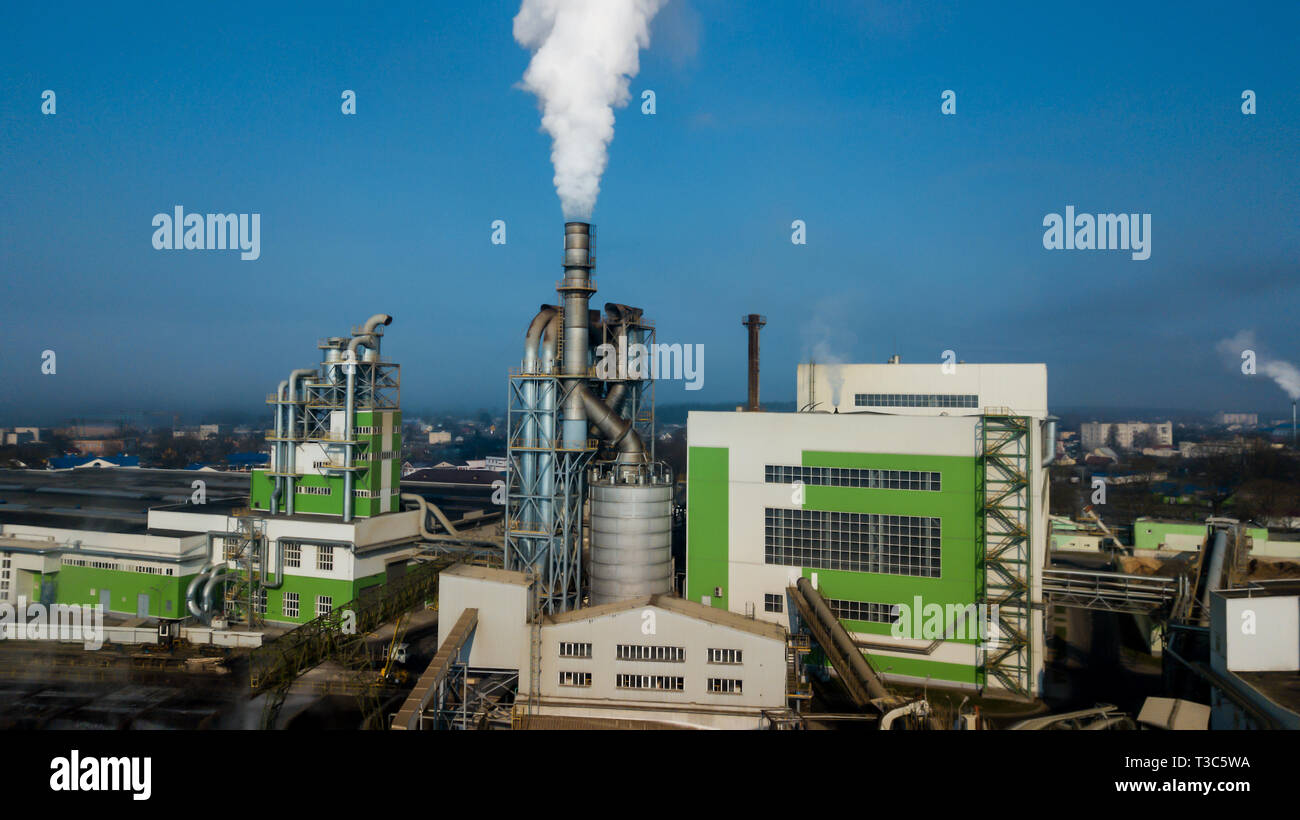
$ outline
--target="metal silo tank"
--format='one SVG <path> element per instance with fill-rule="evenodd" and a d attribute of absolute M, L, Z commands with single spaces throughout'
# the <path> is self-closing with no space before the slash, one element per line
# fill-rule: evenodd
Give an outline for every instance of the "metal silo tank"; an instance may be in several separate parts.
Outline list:
<path fill-rule="evenodd" d="M 589 487 L 591 505 L 591 553 L 590 596 L 592 606 L 646 595 L 669 593 L 672 588 L 671 539 L 673 489 L 671 482 L 639 484 L 615 483 L 608 481 L 594 482 Z"/>

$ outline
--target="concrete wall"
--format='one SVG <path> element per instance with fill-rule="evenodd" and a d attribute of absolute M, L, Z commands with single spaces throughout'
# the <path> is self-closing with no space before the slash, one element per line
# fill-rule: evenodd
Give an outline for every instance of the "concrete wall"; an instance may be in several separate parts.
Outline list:
<path fill-rule="evenodd" d="M 523 670 L 522 677 L 527 677 L 530 637 L 527 619 L 528 586 L 522 573 L 457 566 L 442 572 L 439 577 L 439 595 L 438 642 L 440 647 L 466 608 L 478 608 L 478 625 L 470 646 L 469 665 L 476 668 Z"/>

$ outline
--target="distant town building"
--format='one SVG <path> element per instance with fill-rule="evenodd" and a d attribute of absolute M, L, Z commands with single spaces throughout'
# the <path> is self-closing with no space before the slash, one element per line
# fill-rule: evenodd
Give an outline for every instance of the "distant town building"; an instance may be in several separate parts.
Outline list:
<path fill-rule="evenodd" d="M 1254 413 L 1232 413 L 1222 412 L 1216 415 L 1216 422 L 1221 425 L 1226 426 L 1230 426 L 1253 427 L 1258 426 L 1258 414 Z"/>
<path fill-rule="evenodd" d="M 12 429 L 0 430 L 0 443 L 8 445 L 17 445 L 41 442 L 40 429 L 35 427 L 17 427 Z"/>
<path fill-rule="evenodd" d="M 223 431 L 223 425 L 219 424 L 199 424 L 199 439 L 205 439 L 215 438 L 221 435 Z"/>
<path fill-rule="evenodd" d="M 447 431 L 432 431 L 428 433 L 428 444 L 439 444 L 451 442 L 451 433 Z"/>
<path fill-rule="evenodd" d="M 1133 449 L 1135 441 L 1141 436 L 1146 435 L 1150 437 L 1150 444 L 1172 446 L 1173 442 L 1172 422 L 1147 423 L 1143 422 L 1127 422 L 1117 423 L 1089 422 L 1081 425 L 1080 435 L 1082 447 L 1087 450 L 1114 445 L 1124 449 Z"/>
<path fill-rule="evenodd" d="M 1223 440 L 1199 442 L 1180 442 L 1179 449 L 1183 458 L 1197 458 L 1218 455 L 1233 455 L 1242 453 L 1251 449 L 1251 444 L 1239 437 L 1232 440 Z"/>

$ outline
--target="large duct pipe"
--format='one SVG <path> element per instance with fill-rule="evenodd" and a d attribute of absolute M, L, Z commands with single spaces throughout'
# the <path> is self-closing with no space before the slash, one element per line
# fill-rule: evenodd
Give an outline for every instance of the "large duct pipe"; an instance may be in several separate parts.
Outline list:
<path fill-rule="evenodd" d="M 820 593 L 811 584 L 808 578 L 800 577 L 796 585 L 798 590 L 813 609 L 825 632 L 836 645 L 835 649 L 846 658 L 861 682 L 866 686 L 869 697 L 873 700 L 886 697 L 888 693 L 874 671 L 866 661 L 861 651 L 852 641 L 839 621 L 829 609 Z"/>
<path fill-rule="evenodd" d="M 1214 532 L 1213 538 L 1207 550 L 1202 599 L 1204 610 L 1207 614 L 1211 611 L 1212 593 L 1221 588 L 1223 571 L 1227 550 L 1227 542 L 1228 534 L 1226 530 L 1221 529 Z"/>
<path fill-rule="evenodd" d="M 206 562 L 200 569 L 199 573 L 194 576 L 186 587 L 186 599 L 187 609 L 194 618 L 203 618 L 203 612 L 198 599 L 200 588 L 209 572 L 217 565 L 213 562 Z M 211 543 L 211 536 L 208 541 Z"/>
<path fill-rule="evenodd" d="M 288 428 L 285 432 L 287 440 L 285 444 L 288 456 L 287 460 L 286 497 L 286 515 L 295 515 L 296 477 L 296 456 L 298 436 L 296 412 L 298 404 L 305 402 L 305 397 L 299 397 L 300 386 L 299 382 L 300 378 L 318 374 L 318 369 L 298 369 L 291 372 L 288 382 Z"/>
<path fill-rule="evenodd" d="M 758 314 L 750 314 L 742 320 L 742 324 L 748 329 L 748 402 L 747 411 L 754 412 L 760 410 L 759 395 L 759 331 L 766 323 L 765 317 Z"/>
<path fill-rule="evenodd" d="M 401 501 L 414 503 L 419 507 L 421 514 L 419 525 L 421 535 L 430 540 L 439 536 L 430 530 L 427 525 L 428 514 L 432 513 L 449 535 L 459 535 L 458 531 L 437 505 L 433 504 L 420 495 L 403 493 L 399 496 Z"/>
<path fill-rule="evenodd" d="M 1045 468 L 1052 464 L 1056 458 L 1057 419 L 1054 417 L 1049 417 L 1045 423 L 1045 439 L 1044 444 L 1045 454 L 1041 462 L 1041 466 Z"/>
<path fill-rule="evenodd" d="M 278 515 L 280 503 L 283 497 L 284 481 L 284 448 L 283 436 L 284 430 L 284 418 L 285 408 L 284 403 L 288 387 L 288 380 L 282 380 L 277 389 L 277 402 L 275 406 L 275 435 L 276 439 L 273 443 L 274 467 L 276 474 L 270 502 L 270 511 L 272 515 Z"/>
<path fill-rule="evenodd" d="M 524 350 L 523 373 L 528 374 L 537 374 L 553 366 L 555 330 L 554 326 L 558 321 L 558 307 L 543 304 L 526 331 Z M 526 410 L 530 412 L 524 419 L 522 432 L 523 446 L 534 447 L 539 445 L 541 436 L 536 417 L 530 413 L 538 410 L 538 382 L 526 379 L 522 386 L 522 399 Z M 519 455 L 522 487 L 532 488 L 537 474 L 539 456 L 536 452 L 526 451 Z M 522 510 L 524 524 L 536 524 L 536 509 L 530 504 L 524 504 Z M 550 355 L 545 352 L 544 334 L 549 339 Z"/>
<path fill-rule="evenodd" d="M 356 412 L 356 363 L 362 360 L 357 352 L 359 347 L 364 346 L 377 352 L 378 346 L 378 336 L 372 332 L 372 323 L 380 319 L 387 319 L 383 324 L 391 324 L 391 318 L 383 314 L 379 314 L 367 321 L 368 332 L 354 337 L 349 341 L 345 358 L 346 379 L 345 398 L 345 420 L 344 443 L 345 456 L 343 514 L 343 522 L 352 522 L 354 510 L 354 474 L 353 469 L 355 416 Z"/>
<path fill-rule="evenodd" d="M 221 577 L 234 571 L 224 564 L 220 564 L 212 570 L 204 587 L 202 598 L 202 608 L 205 614 L 209 615 L 214 614 L 215 602 L 213 599 L 213 594 Z"/>
<path fill-rule="evenodd" d="M 591 271 L 595 264 L 590 223 L 574 221 L 566 223 L 564 245 L 564 280 L 556 287 L 564 303 L 564 327 L 562 372 L 568 389 L 562 412 L 562 439 L 566 449 L 576 450 L 585 448 L 587 439 L 587 420 L 583 397 L 577 388 L 586 377 L 588 368 L 590 330 L 589 299 L 595 288 L 591 281 Z"/>
<path fill-rule="evenodd" d="M 584 384 L 579 384 L 575 390 L 582 400 L 587 417 L 607 441 L 619 451 L 619 463 L 639 464 L 647 461 L 644 443 L 633 428 L 631 421 L 616 413 Z"/>

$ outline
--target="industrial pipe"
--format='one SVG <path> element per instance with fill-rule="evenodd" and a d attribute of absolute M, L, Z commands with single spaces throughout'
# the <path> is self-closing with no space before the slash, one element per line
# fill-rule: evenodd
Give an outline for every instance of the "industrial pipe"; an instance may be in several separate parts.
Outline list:
<path fill-rule="evenodd" d="M 371 335 L 376 335 L 377 328 L 381 325 L 387 326 L 392 324 L 392 319 L 391 315 L 380 313 L 372 315 L 364 324 L 362 332 L 356 335 L 364 336 Z"/>
<path fill-rule="evenodd" d="M 270 500 L 270 511 L 272 515 L 278 515 L 280 502 L 283 498 L 284 480 L 283 472 L 284 458 L 284 444 L 283 440 L 284 414 L 285 408 L 283 403 L 285 399 L 288 386 L 288 380 L 282 380 L 277 389 L 277 401 L 275 405 L 275 442 L 273 443 L 275 476 L 273 489 Z"/>
<path fill-rule="evenodd" d="M 558 321 L 558 308 L 543 304 L 526 331 L 524 351 L 523 371 L 526 375 L 540 373 L 539 357 L 543 359 L 548 372 L 554 355 L 554 326 Z M 532 380 L 525 380 L 522 386 L 522 397 L 526 412 L 522 434 L 525 447 L 539 446 L 539 432 L 535 412 L 538 408 L 538 383 Z M 539 454 L 526 450 L 519 456 L 522 485 L 531 489 L 537 474 Z M 527 524 L 536 524 L 536 511 L 532 504 L 526 504 L 522 507 L 523 521 Z M 539 349 L 545 344 L 542 340 L 544 332 L 550 340 L 550 357 L 545 356 Z"/>
<path fill-rule="evenodd" d="M 349 341 L 345 358 L 346 382 L 345 394 L 344 475 L 343 522 L 352 522 L 354 509 L 354 475 L 353 470 L 355 414 L 356 367 L 359 362 L 358 347 L 364 346 L 374 350 L 377 346 L 377 336 L 372 333 L 355 336 Z"/>
<path fill-rule="evenodd" d="M 1221 588 L 1223 569 L 1226 558 L 1228 531 L 1221 529 L 1216 531 L 1207 551 L 1202 600 L 1204 610 L 1207 614 L 1211 611 L 1212 597 L 1212 592 Z"/>
<path fill-rule="evenodd" d="M 594 265 L 591 244 L 591 227 L 589 223 L 574 221 L 565 224 L 564 255 L 564 279 L 557 288 L 564 301 L 564 325 L 562 374 L 569 388 L 563 407 L 563 441 L 566 449 L 577 450 L 585 447 L 587 438 L 587 421 L 584 400 L 577 388 L 586 377 L 590 352 L 589 346 L 590 330 L 589 301 L 594 288 L 591 283 L 591 269 Z"/>
<path fill-rule="evenodd" d="M 930 714 L 930 705 L 927 700 L 922 699 L 910 703 L 887 712 L 882 718 L 879 726 L 879 730 L 889 730 L 896 719 L 906 715 L 915 714 L 923 718 Z"/>
<path fill-rule="evenodd" d="M 431 503 L 422 496 L 415 494 L 400 494 L 400 501 L 407 501 L 417 504 L 421 510 L 420 525 L 421 535 L 427 538 L 436 538 L 437 534 L 427 528 L 427 516 L 431 511 L 450 535 L 459 535 L 457 530 L 437 505 Z"/>
<path fill-rule="evenodd" d="M 619 463 L 644 463 L 647 459 L 644 444 L 634 429 L 631 421 L 616 413 L 589 389 L 586 384 L 580 384 L 574 389 L 580 396 L 588 419 L 611 445 L 619 449 Z"/>
<path fill-rule="evenodd" d="M 202 599 L 203 604 L 202 608 L 205 613 L 210 613 L 214 610 L 213 594 L 218 580 L 224 575 L 231 573 L 232 571 L 226 564 L 222 563 L 217 566 L 212 570 L 204 587 Z"/>
<path fill-rule="evenodd" d="M 1046 453 L 1040 465 L 1045 468 L 1052 464 L 1055 460 L 1056 456 L 1057 420 L 1055 417 L 1048 417 L 1045 422 L 1046 430 L 1046 436 L 1045 447 Z"/>
<path fill-rule="evenodd" d="M 198 603 L 197 598 L 199 587 L 208 573 L 216 564 L 210 561 L 204 564 L 187 586 L 186 595 L 187 608 L 191 615 L 197 618 L 203 618 L 203 612 Z M 211 542 L 211 536 L 208 541 Z"/>
<path fill-rule="evenodd" d="M 887 697 L 888 693 L 860 651 L 849 638 L 843 626 L 829 609 L 820 594 L 805 577 L 800 577 L 796 585 L 798 590 L 811 607 L 826 633 L 836 645 L 835 649 L 845 657 L 867 689 L 868 695 L 872 700 Z"/>
<path fill-rule="evenodd" d="M 289 395 L 288 416 L 288 428 L 285 432 L 287 440 L 285 444 L 288 452 L 288 465 L 286 483 L 287 496 L 286 501 L 286 514 L 291 515 L 295 514 L 296 478 L 296 452 L 297 448 L 296 415 L 297 404 L 305 402 L 305 398 L 299 399 L 299 378 L 306 376 L 311 376 L 318 373 L 318 369 L 297 369 L 291 372 L 288 382 Z"/>

